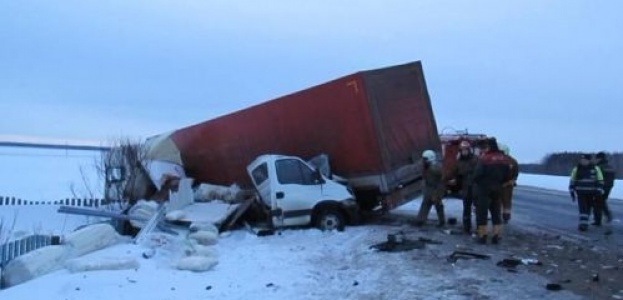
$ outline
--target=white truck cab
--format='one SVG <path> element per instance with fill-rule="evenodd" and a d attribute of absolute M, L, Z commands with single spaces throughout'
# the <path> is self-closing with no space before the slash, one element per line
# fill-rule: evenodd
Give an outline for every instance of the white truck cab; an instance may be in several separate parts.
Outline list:
<path fill-rule="evenodd" d="M 247 170 L 263 204 L 269 211 L 270 220 L 274 227 L 313 225 L 323 230 L 343 230 L 346 223 L 357 223 L 358 206 L 353 196 L 346 186 L 325 177 L 320 172 L 298 157 L 269 154 L 257 157 L 252 163 L 247 166 Z"/>

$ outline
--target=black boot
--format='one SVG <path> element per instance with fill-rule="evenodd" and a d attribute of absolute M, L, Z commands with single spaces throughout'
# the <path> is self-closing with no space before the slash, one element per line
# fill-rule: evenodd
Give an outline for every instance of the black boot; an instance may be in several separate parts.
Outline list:
<path fill-rule="evenodd" d="M 441 204 L 436 207 L 436 210 L 438 218 L 438 223 L 437 227 L 444 227 L 446 222 L 445 213 L 444 209 L 443 204 Z"/>
<path fill-rule="evenodd" d="M 484 236 L 479 236 L 477 242 L 480 244 L 487 244 L 487 235 L 482 235 Z"/>
<path fill-rule="evenodd" d="M 492 244 L 497 244 L 495 245 L 499 244 L 500 238 L 498 235 L 493 235 L 492 237 L 492 241 L 491 239 Z"/>
<path fill-rule="evenodd" d="M 581 231 L 587 231 L 588 227 L 588 225 L 586 224 L 579 224 L 578 226 L 578 230 Z"/>

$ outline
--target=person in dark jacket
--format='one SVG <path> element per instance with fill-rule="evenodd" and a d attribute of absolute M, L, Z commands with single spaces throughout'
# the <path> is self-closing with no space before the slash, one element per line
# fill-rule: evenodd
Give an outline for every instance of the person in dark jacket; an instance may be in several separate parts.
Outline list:
<path fill-rule="evenodd" d="M 414 224 L 417 226 L 421 226 L 425 224 L 432 206 L 434 206 L 438 217 L 438 227 L 443 227 L 445 224 L 445 214 L 442 200 L 445 194 L 446 188 L 445 182 L 443 179 L 442 167 L 439 161 L 437 161 L 435 152 L 431 150 L 424 151 L 422 156 L 423 178 L 424 183 L 423 198 L 417 217 Z"/>
<path fill-rule="evenodd" d="M 574 202 L 577 196 L 579 215 L 579 221 L 578 230 L 585 232 L 588 228 L 589 217 L 591 213 L 591 208 L 595 209 L 595 225 L 601 225 L 602 209 L 601 200 L 604 193 L 603 186 L 603 175 L 600 168 L 592 164 L 590 155 L 583 154 L 577 166 L 573 168 L 570 177 L 569 190 Z"/>
<path fill-rule="evenodd" d="M 594 164 L 600 168 L 602 172 L 603 176 L 604 184 L 604 192 L 601 198 L 602 198 L 601 203 L 603 207 L 603 213 L 606 218 L 606 220 L 609 224 L 612 220 L 612 214 L 607 203 L 608 198 L 611 191 L 613 187 L 616 174 L 615 169 L 610 165 L 606 156 L 605 152 L 598 152 L 595 156 Z M 597 219 L 595 215 L 595 220 Z"/>
<path fill-rule="evenodd" d="M 470 234 L 472 229 L 472 209 L 474 196 L 473 189 L 473 177 L 475 168 L 478 160 L 473 151 L 471 144 L 466 140 L 459 143 L 459 153 L 456 162 L 448 174 L 449 181 L 447 182 L 451 185 L 460 187 L 459 195 L 463 201 L 463 229 L 465 233 Z"/>
<path fill-rule="evenodd" d="M 479 159 L 474 172 L 474 182 L 476 190 L 476 217 L 478 242 L 482 244 L 487 244 L 488 231 L 487 226 L 489 213 L 490 213 L 493 227 L 491 243 L 495 244 L 499 243 L 502 226 L 502 222 L 500 208 L 501 195 L 504 184 L 508 182 L 512 178 L 511 167 L 511 162 L 507 156 L 499 150 L 496 139 L 489 139 L 483 153 Z"/>
<path fill-rule="evenodd" d="M 499 145 L 500 150 L 506 155 L 507 155 L 511 163 L 511 171 L 512 175 L 511 180 L 505 183 L 502 191 L 501 198 L 501 206 L 502 218 L 505 225 L 511 220 L 512 203 L 513 191 L 517 181 L 519 174 L 519 163 L 514 157 L 510 155 L 510 148 L 505 145 Z"/>

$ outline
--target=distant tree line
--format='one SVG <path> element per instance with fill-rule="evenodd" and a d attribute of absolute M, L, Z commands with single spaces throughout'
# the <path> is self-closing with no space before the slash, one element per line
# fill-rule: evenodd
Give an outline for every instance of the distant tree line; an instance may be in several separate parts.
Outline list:
<path fill-rule="evenodd" d="M 520 171 L 526 173 L 551 175 L 568 176 L 574 166 L 576 166 L 584 152 L 559 152 L 546 155 L 539 164 L 520 164 Z M 616 171 L 616 179 L 623 179 L 623 153 L 617 152 L 615 153 L 607 153 L 607 157 L 610 165 L 614 167 Z"/>

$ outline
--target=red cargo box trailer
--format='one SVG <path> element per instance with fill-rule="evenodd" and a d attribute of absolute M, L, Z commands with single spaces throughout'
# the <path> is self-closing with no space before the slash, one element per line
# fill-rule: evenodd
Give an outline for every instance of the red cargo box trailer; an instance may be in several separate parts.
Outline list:
<path fill-rule="evenodd" d="M 394 207 L 404 199 L 422 177 L 418 167 L 420 155 L 425 149 L 440 150 L 440 141 L 421 63 L 416 62 L 356 73 L 226 115 L 175 131 L 171 136 L 180 151 L 186 174 L 200 181 L 226 185 L 237 183 L 244 187 L 250 187 L 251 183 L 246 172 L 246 166 L 258 156 L 270 153 L 292 155 L 308 159 L 322 153 L 329 155 L 331 168 L 334 174 L 347 178 L 363 208 L 368 210 L 380 201 L 388 208 Z"/>

